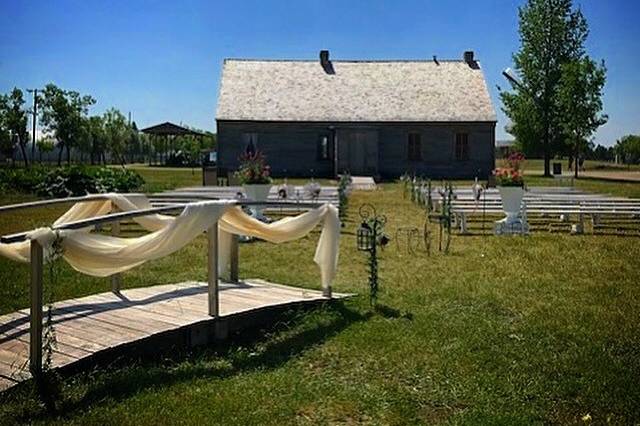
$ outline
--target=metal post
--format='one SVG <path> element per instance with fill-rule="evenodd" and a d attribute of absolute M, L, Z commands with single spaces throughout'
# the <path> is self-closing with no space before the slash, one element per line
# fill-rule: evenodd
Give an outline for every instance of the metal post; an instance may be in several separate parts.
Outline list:
<path fill-rule="evenodd" d="M 236 284 L 239 280 L 239 236 L 233 233 L 231 236 L 230 261 L 230 281 Z"/>
<path fill-rule="evenodd" d="M 43 300 L 43 262 L 44 258 L 42 245 L 36 240 L 31 240 L 30 245 L 31 260 L 30 267 L 31 280 L 30 293 L 30 353 L 29 364 L 30 370 L 33 376 L 38 376 L 42 371 L 42 350 L 43 312 L 42 308 Z"/>
<path fill-rule="evenodd" d="M 584 232 L 584 215 L 581 213 L 579 213 L 578 216 L 578 222 L 575 227 L 576 234 L 583 234 Z"/>
<path fill-rule="evenodd" d="M 208 291 L 209 315 L 213 317 L 219 317 L 218 270 L 218 220 L 207 230 L 208 244 Z"/>
<path fill-rule="evenodd" d="M 464 212 L 457 215 L 459 221 L 460 229 L 460 233 L 463 234 L 467 234 L 468 232 L 467 223 L 466 212 L 465 214 Z"/>
<path fill-rule="evenodd" d="M 121 291 L 122 277 L 122 273 L 117 273 L 110 276 L 111 284 L 111 288 L 113 293 L 118 293 Z M 116 237 L 120 236 L 121 227 L 120 222 L 116 221 L 111 223 L 111 235 Z M 112 212 L 116 212 L 117 208 L 114 204 L 112 207 Z"/>
<path fill-rule="evenodd" d="M 327 286 L 329 287 L 323 288 L 323 296 L 327 298 L 331 298 L 332 296 L 332 290 L 331 286 Z"/>
<path fill-rule="evenodd" d="M 32 136 L 31 159 L 31 163 L 35 162 L 35 155 L 36 137 L 37 115 L 38 88 L 34 89 L 27 89 L 27 91 L 33 93 L 33 108 L 32 112 L 33 116 L 32 121 Z M 40 157 L 41 159 L 41 154 Z"/>

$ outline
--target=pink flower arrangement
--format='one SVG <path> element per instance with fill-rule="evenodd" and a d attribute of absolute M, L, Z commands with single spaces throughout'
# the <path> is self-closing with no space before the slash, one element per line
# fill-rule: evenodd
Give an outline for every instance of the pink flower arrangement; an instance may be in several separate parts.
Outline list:
<path fill-rule="evenodd" d="M 506 157 L 507 166 L 497 168 L 492 172 L 496 178 L 496 183 L 501 186 L 524 186 L 524 181 L 522 168 L 525 158 L 523 154 L 519 152 L 515 152 Z"/>
<path fill-rule="evenodd" d="M 523 163 L 525 159 L 525 156 L 520 152 L 512 152 L 507 158 L 507 164 L 512 168 L 516 170 L 520 170 Z"/>
<path fill-rule="evenodd" d="M 234 174 L 238 177 L 242 184 L 271 184 L 270 170 L 270 166 L 266 164 L 266 160 L 264 155 L 259 150 L 254 153 L 246 153 L 240 156 L 240 165 L 238 171 Z"/>

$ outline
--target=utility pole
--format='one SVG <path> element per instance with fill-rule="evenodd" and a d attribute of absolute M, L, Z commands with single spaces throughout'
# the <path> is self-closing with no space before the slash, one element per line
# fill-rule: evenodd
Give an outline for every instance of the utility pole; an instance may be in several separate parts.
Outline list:
<path fill-rule="evenodd" d="M 32 113 L 33 111 L 32 128 L 32 138 L 31 157 L 31 161 L 33 164 L 35 157 L 36 136 L 37 114 L 37 110 L 38 88 L 34 89 L 27 89 L 28 93 L 33 93 L 33 108 Z"/>

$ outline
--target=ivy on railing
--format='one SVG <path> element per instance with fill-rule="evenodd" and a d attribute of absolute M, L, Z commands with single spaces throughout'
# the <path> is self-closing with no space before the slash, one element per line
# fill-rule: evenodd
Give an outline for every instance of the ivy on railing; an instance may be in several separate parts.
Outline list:
<path fill-rule="evenodd" d="M 46 316 L 43 331 L 43 372 L 45 373 L 51 370 L 52 366 L 52 356 L 55 349 L 57 349 L 57 338 L 53 320 L 53 302 L 55 298 L 54 292 L 59 280 L 61 260 L 63 254 L 62 239 L 57 231 L 54 231 L 56 236 L 49 251 L 47 253 L 47 257 L 45 262 L 48 266 L 49 272 L 49 281 L 48 285 L 43 286 L 44 298 L 46 302 Z"/>

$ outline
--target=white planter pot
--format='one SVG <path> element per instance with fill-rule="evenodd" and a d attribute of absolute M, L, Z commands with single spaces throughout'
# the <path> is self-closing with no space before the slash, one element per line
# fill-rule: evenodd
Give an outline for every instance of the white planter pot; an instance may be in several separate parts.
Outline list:
<path fill-rule="evenodd" d="M 272 186 L 271 184 L 244 184 L 243 187 L 245 194 L 250 201 L 255 201 L 262 202 L 267 201 L 270 190 Z M 250 208 L 251 211 L 254 218 L 260 219 L 264 219 L 262 212 L 263 207 L 255 206 Z"/>
<path fill-rule="evenodd" d="M 524 192 L 523 187 L 511 186 L 504 187 L 500 186 L 499 190 L 501 197 L 504 212 L 506 215 L 505 221 L 508 226 L 515 223 L 519 223 L 518 217 L 520 213 Z"/>

